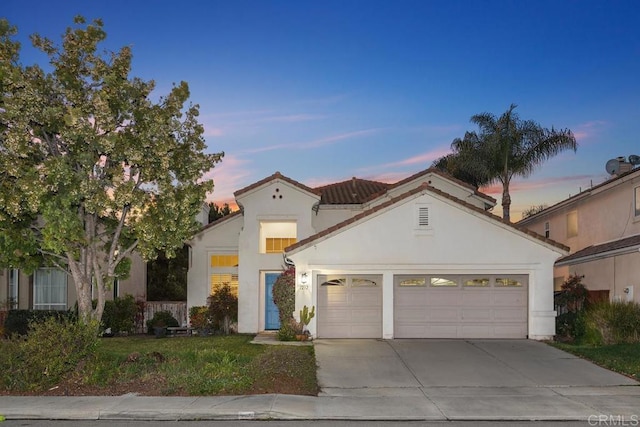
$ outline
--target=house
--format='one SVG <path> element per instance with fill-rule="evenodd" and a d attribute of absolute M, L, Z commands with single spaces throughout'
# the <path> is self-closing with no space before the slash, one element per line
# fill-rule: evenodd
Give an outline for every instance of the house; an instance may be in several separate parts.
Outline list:
<path fill-rule="evenodd" d="M 570 247 L 570 254 L 556 261 L 554 275 L 555 289 L 559 290 L 562 283 L 569 275 L 576 274 L 584 276 L 583 281 L 594 297 L 612 300 L 640 302 L 640 168 L 636 168 L 622 156 L 607 163 L 613 173 L 608 180 L 583 191 L 520 221 L 518 225 L 529 229 Z M 611 166 L 613 161 L 619 162 L 618 166 Z"/>
<path fill-rule="evenodd" d="M 567 247 L 521 227 L 515 226 L 488 212 L 496 204 L 494 199 L 440 171 L 427 169 L 394 184 L 389 184 L 355 178 L 317 188 L 310 188 L 278 172 L 234 193 L 240 210 L 207 225 L 190 241 L 190 264 L 188 276 L 188 306 L 205 305 L 208 296 L 218 284 L 229 282 L 237 293 L 239 301 L 238 328 L 243 334 L 279 329 L 278 312 L 271 298 L 272 286 L 286 262 L 296 266 L 296 312 L 305 305 L 316 307 L 316 315 L 308 326 L 313 337 L 388 338 L 519 338 L 546 339 L 555 334 L 555 314 L 553 304 L 553 263 L 568 252 Z"/>
<path fill-rule="evenodd" d="M 0 269 L 0 303 L 6 303 L 9 309 L 18 309 L 66 310 L 74 307 L 77 300 L 74 281 L 71 276 L 56 268 L 46 268 L 42 267 L 31 274 L 27 274 L 17 269 Z M 146 299 L 146 264 L 137 253 L 133 253 L 131 258 L 132 262 L 128 278 L 117 280 L 108 299 L 128 294 Z"/>

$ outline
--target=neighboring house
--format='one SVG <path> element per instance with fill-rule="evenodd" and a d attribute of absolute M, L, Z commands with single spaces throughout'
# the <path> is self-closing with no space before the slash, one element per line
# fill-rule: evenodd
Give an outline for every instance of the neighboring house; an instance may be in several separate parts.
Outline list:
<path fill-rule="evenodd" d="M 439 171 L 427 169 L 393 185 L 355 178 L 314 189 L 277 173 L 234 193 L 240 210 L 205 226 L 190 242 L 190 266 L 188 276 L 188 306 L 205 305 L 209 294 L 221 283 L 230 283 L 239 297 L 238 330 L 244 334 L 279 329 L 278 312 L 271 298 L 271 290 L 286 261 L 296 266 L 296 314 L 304 305 L 316 307 L 316 315 L 308 327 L 313 337 L 419 338 L 519 338 L 546 339 L 555 334 L 555 314 L 553 304 L 553 263 L 568 252 L 568 248 L 525 229 L 504 222 L 487 211 L 495 205 L 494 199 Z"/>
<path fill-rule="evenodd" d="M 616 172 L 610 179 L 598 185 L 594 186 L 522 220 L 518 224 L 570 247 L 570 254 L 558 260 L 555 265 L 555 289 L 558 291 L 563 281 L 571 274 L 584 275 L 583 281 L 594 297 L 622 301 L 633 301 L 640 302 L 640 168 L 632 169 L 632 165 L 623 158 L 617 158 L 621 166 L 613 168 Z"/>
<path fill-rule="evenodd" d="M 6 303 L 10 309 L 21 309 L 66 310 L 73 307 L 77 301 L 75 286 L 71 275 L 55 268 L 39 268 L 33 274 L 28 275 L 17 269 L 0 269 L 0 303 Z M 108 293 L 108 299 L 129 294 L 146 300 L 146 264 L 138 254 L 134 253 L 131 259 L 131 270 L 128 278 L 116 281 L 112 291 Z"/>

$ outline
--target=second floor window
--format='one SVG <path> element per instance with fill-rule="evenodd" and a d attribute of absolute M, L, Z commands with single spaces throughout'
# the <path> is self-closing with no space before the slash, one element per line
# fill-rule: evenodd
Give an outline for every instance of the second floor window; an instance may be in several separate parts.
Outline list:
<path fill-rule="evenodd" d="M 640 186 L 634 188 L 634 199 L 635 213 L 635 217 L 640 217 Z"/>
<path fill-rule="evenodd" d="M 551 237 L 550 236 L 550 226 L 549 221 L 546 221 L 544 224 L 544 236 L 547 238 Z"/>
<path fill-rule="evenodd" d="M 262 221 L 260 224 L 260 253 L 266 254 L 283 253 L 285 248 L 297 242 L 297 226 L 295 221 Z"/>

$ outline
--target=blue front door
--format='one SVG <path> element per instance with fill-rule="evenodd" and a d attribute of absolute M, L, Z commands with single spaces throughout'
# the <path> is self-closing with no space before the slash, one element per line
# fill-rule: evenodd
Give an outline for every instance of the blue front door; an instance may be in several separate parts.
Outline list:
<path fill-rule="evenodd" d="M 279 317 L 279 313 L 278 309 L 273 300 L 272 289 L 273 291 L 273 286 L 278 277 L 279 277 L 280 273 L 266 273 L 265 276 L 265 330 L 275 330 L 279 329 L 280 325 Z"/>

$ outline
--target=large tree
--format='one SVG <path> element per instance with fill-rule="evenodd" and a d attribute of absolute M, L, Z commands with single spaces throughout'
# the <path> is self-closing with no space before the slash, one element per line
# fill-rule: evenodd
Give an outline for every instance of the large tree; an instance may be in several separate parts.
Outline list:
<path fill-rule="evenodd" d="M 11 39 L 17 31 L 5 21 L 0 21 L 0 181 L 0 265 L 34 270 L 39 265 L 55 266 L 71 275 L 75 284 L 80 318 L 85 322 L 101 319 L 107 291 L 118 276 L 126 273 L 130 254 L 136 250 L 146 259 L 153 259 L 159 250 L 171 257 L 199 226 L 195 219 L 213 182 L 200 179 L 224 154 L 206 154 L 202 126 L 197 122 L 198 106 L 188 104 L 189 86 L 183 82 L 174 86 L 168 95 L 153 100 L 154 82 L 130 77 L 132 54 L 128 46 L 116 52 L 106 52 L 98 47 L 107 37 L 100 19 L 88 24 L 80 16 L 63 35 L 61 45 L 38 35 L 31 36 L 32 43 L 49 57 L 48 72 L 37 65 L 23 66 L 19 61 L 19 45 Z M 96 291 L 97 307 L 92 309 L 92 283 Z"/>
<path fill-rule="evenodd" d="M 453 176 L 478 187 L 500 181 L 503 189 L 502 196 L 503 218 L 510 222 L 510 211 L 511 199 L 509 190 L 511 181 L 514 176 L 527 177 L 543 162 L 563 151 L 570 149 L 574 151 L 577 149 L 577 142 L 572 132 L 568 129 L 557 130 L 544 128 L 533 120 L 521 120 L 515 111 L 516 105 L 512 104 L 507 111 L 498 117 L 490 113 L 483 113 L 472 116 L 470 121 L 478 126 L 478 131 L 466 132 L 464 137 L 455 139 L 451 145 L 452 153 L 435 161 L 434 166 L 450 172 Z"/>

